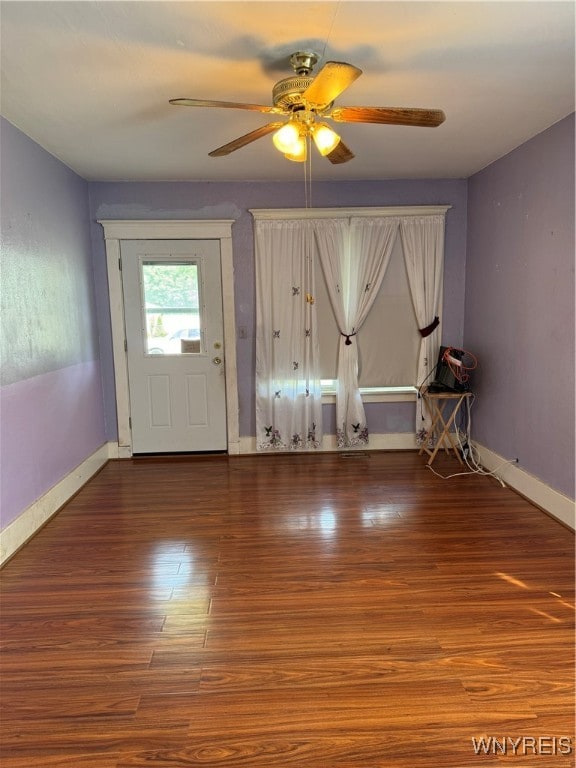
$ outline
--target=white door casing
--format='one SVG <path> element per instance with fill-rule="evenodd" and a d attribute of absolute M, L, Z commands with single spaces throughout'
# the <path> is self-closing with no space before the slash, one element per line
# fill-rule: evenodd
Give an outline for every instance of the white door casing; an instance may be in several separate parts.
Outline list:
<path fill-rule="evenodd" d="M 226 386 L 226 419 L 228 454 L 238 454 L 240 450 L 236 353 L 236 335 L 234 305 L 234 285 L 231 230 L 234 220 L 98 220 L 104 229 L 107 259 L 115 379 L 118 432 L 118 457 L 129 457 L 133 453 L 130 423 L 130 407 L 127 356 L 125 346 L 125 313 L 120 266 L 121 244 L 124 240 L 196 240 L 215 239 L 220 241 L 220 251 L 225 354 L 224 363 Z"/>
<path fill-rule="evenodd" d="M 127 240 L 121 242 L 121 256 L 133 453 L 157 453 L 223 451 L 227 449 L 223 334 L 220 265 L 220 244 L 218 240 Z M 156 302 L 164 300 L 161 285 L 177 291 L 171 295 L 170 307 L 161 306 Z"/>

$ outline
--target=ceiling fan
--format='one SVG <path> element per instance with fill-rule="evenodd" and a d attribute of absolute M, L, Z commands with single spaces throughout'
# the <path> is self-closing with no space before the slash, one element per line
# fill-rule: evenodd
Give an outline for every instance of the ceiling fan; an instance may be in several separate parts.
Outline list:
<path fill-rule="evenodd" d="M 218 157 L 227 155 L 274 131 L 273 143 L 288 159 L 301 162 L 307 159 L 307 139 L 312 138 L 320 153 L 334 164 L 345 163 L 355 156 L 338 135 L 322 120 L 327 119 L 344 123 L 365 123 L 433 127 L 440 125 L 446 119 L 442 110 L 430 109 L 385 107 L 334 106 L 334 101 L 363 73 L 359 68 L 344 62 L 328 61 L 314 78 L 311 73 L 319 57 L 313 52 L 295 52 L 289 59 L 295 74 L 281 80 L 274 85 L 272 93 L 273 106 L 243 103 L 183 98 L 171 99 L 169 103 L 175 105 L 198 107 L 216 107 L 249 110 L 277 116 L 289 116 L 288 122 L 275 121 L 268 123 L 210 152 L 209 156 Z"/>

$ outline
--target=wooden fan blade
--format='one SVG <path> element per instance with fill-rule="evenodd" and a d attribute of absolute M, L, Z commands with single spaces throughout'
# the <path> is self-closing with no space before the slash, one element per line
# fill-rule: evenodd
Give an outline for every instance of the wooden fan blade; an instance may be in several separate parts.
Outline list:
<path fill-rule="evenodd" d="M 224 108 L 241 109 L 253 111 L 257 111 L 263 113 L 270 113 L 283 114 L 284 111 L 276 107 L 246 103 L 242 103 L 219 101 L 182 98 L 168 100 L 170 104 L 180 106 L 205 107 L 213 107 Z"/>
<path fill-rule="evenodd" d="M 333 164 L 341 164 L 353 159 L 355 155 L 352 152 L 344 143 L 341 139 L 338 144 L 331 153 L 326 156 L 329 161 Z"/>
<path fill-rule="evenodd" d="M 337 122 L 366 123 L 430 127 L 436 127 L 445 121 L 445 115 L 441 110 L 409 108 L 363 107 L 351 106 L 349 107 L 339 107 L 332 110 L 329 117 Z"/>
<path fill-rule="evenodd" d="M 323 67 L 303 94 L 303 99 L 311 105 L 320 106 L 325 106 L 331 103 L 335 99 L 345 90 L 362 74 L 362 70 L 350 64 L 342 62 L 335 62 L 329 61 Z"/>
<path fill-rule="evenodd" d="M 218 157 L 227 155 L 236 150 L 241 148 L 258 139 L 282 127 L 286 123 L 280 122 L 269 123 L 222 146 L 210 152 L 209 156 L 214 157 Z"/>

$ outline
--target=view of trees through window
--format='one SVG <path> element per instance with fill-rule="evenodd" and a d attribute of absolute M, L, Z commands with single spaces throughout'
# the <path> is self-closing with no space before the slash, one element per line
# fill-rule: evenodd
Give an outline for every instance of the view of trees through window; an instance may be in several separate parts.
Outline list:
<path fill-rule="evenodd" d="M 199 286 L 198 264 L 191 262 L 176 262 L 154 261 L 143 263 L 142 269 L 147 335 L 147 352 L 152 353 L 162 353 L 177 354 L 182 351 L 182 340 L 200 339 Z"/>

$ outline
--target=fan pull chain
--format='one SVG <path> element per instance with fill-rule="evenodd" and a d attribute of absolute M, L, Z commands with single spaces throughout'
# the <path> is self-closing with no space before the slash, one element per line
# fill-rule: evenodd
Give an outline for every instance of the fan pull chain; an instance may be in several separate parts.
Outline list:
<path fill-rule="evenodd" d="M 304 192 L 305 204 L 305 208 L 309 208 L 308 197 L 307 174 L 307 163 L 306 160 L 303 164 L 303 169 L 304 177 L 303 175 L 304 185 Z"/>
<path fill-rule="evenodd" d="M 305 208 L 307 209 L 311 207 L 312 203 L 311 199 L 312 197 L 312 164 L 311 139 L 310 135 L 306 135 L 307 147 L 307 160 L 303 163 L 304 167 L 304 176 L 305 198 Z"/>

